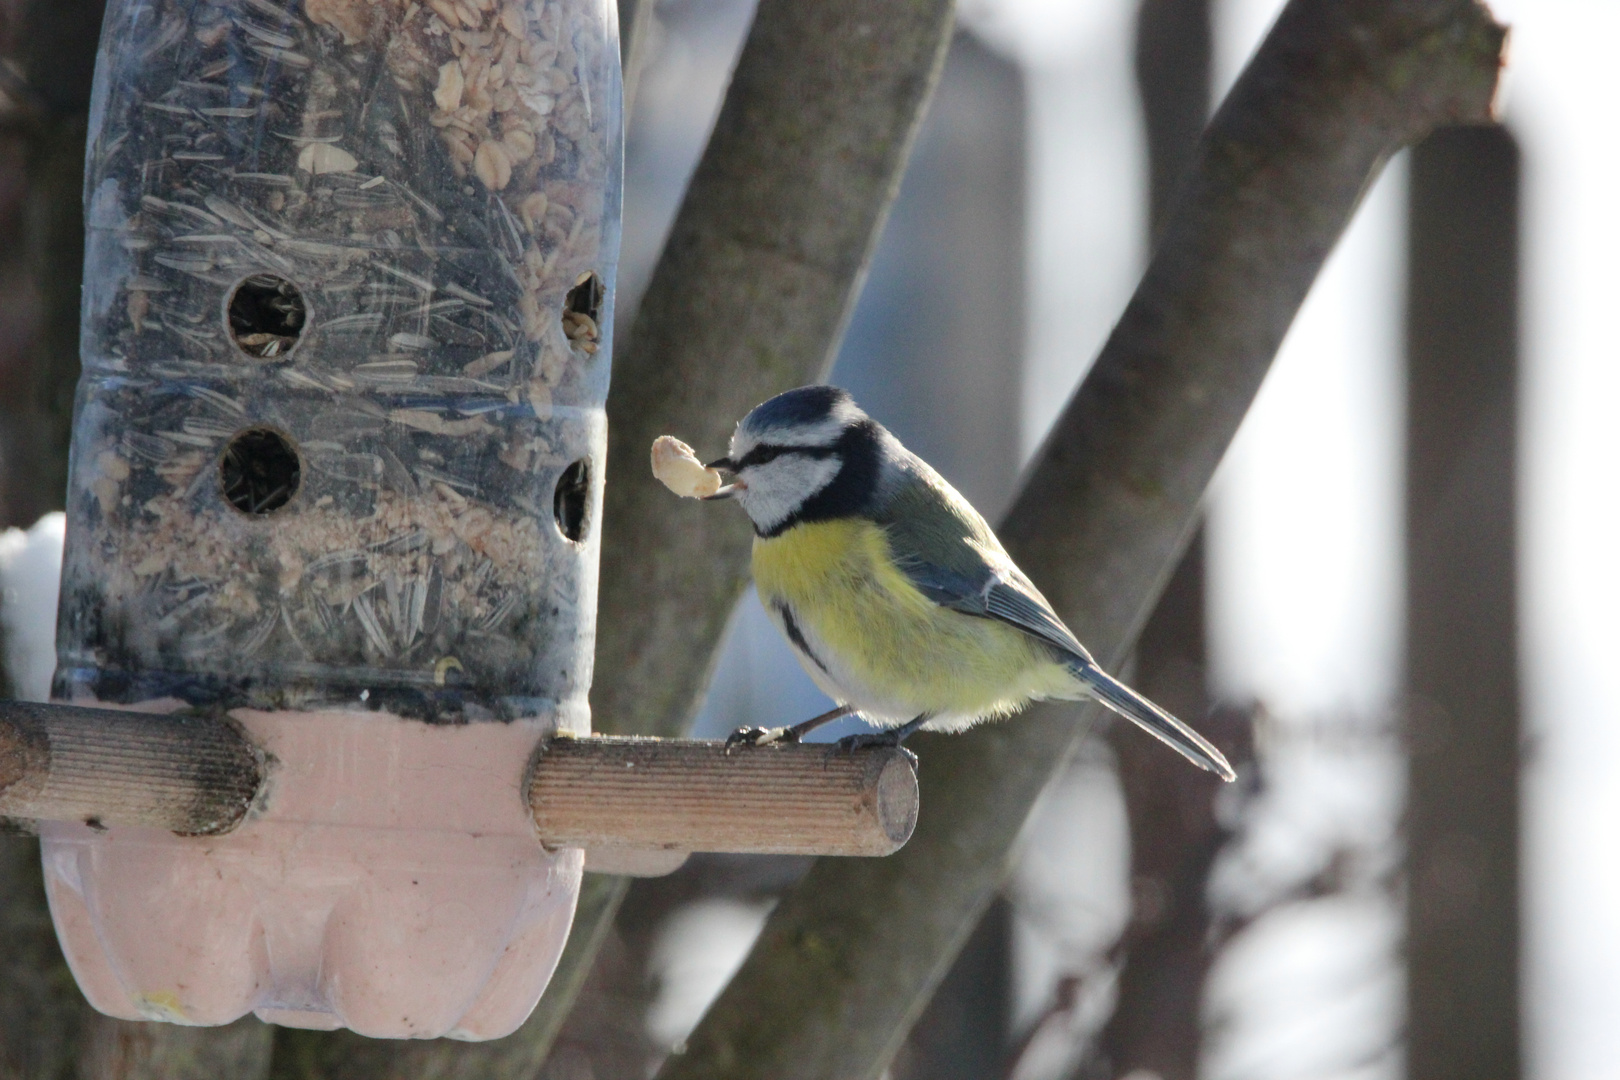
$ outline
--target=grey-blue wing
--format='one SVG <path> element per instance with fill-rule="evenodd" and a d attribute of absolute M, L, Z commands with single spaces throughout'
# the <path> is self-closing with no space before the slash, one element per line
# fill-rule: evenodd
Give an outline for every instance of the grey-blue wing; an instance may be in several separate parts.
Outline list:
<path fill-rule="evenodd" d="M 1129 687 L 1103 672 L 1027 577 L 1013 563 L 980 515 L 926 465 L 913 458 L 876 519 L 885 527 L 896 563 L 920 592 L 941 606 L 972 616 L 998 620 L 1050 645 L 1057 655 L 1100 702 L 1138 724 L 1198 765 L 1230 781 L 1234 774 L 1220 751 L 1182 722 Z"/>
<path fill-rule="evenodd" d="M 1020 572 L 1013 568 L 1011 572 L 1000 573 L 986 592 L 986 611 L 989 616 L 1008 623 L 1049 643 L 1078 659 L 1093 663 L 1089 653 L 1052 609 L 1049 603 Z"/>
<path fill-rule="evenodd" d="M 1001 621 L 1045 642 L 1073 658 L 1092 663 L 1090 655 L 1056 614 L 1045 599 L 1016 567 L 995 567 L 987 559 L 981 563 L 977 573 L 950 569 L 922 561 L 914 556 L 897 560 L 908 578 L 923 594 L 942 606 L 965 614 Z"/>
<path fill-rule="evenodd" d="M 1045 642 L 1073 658 L 1090 663 L 1091 657 L 1028 578 L 1015 566 L 984 519 L 948 483 L 922 461 L 908 454 L 902 459 L 901 480 L 893 485 L 887 502 L 875 516 L 888 533 L 895 560 L 917 588 L 937 604 L 966 614 L 1001 621 Z"/>

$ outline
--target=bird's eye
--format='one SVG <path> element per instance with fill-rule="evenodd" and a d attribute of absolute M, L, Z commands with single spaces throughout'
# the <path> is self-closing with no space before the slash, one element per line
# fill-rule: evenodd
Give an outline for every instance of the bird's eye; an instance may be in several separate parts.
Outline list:
<path fill-rule="evenodd" d="M 745 457 L 745 464 L 750 466 L 767 464 L 785 452 L 783 448 L 775 446 L 758 446 L 749 452 Z"/>

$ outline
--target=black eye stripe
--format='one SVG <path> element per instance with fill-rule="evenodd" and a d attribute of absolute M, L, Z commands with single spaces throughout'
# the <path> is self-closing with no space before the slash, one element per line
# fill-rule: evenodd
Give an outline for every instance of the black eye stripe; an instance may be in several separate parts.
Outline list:
<path fill-rule="evenodd" d="M 761 444 L 754 447 L 734 464 L 738 470 L 767 463 L 785 454 L 794 454 L 810 458 L 821 459 L 833 456 L 837 453 L 836 447 L 795 447 L 765 444 Z"/>

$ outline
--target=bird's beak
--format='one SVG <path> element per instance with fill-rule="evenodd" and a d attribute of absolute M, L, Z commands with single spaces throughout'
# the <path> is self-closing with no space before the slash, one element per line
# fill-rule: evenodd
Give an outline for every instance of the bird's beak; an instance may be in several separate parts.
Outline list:
<path fill-rule="evenodd" d="M 734 482 L 719 489 L 711 495 L 704 497 L 704 501 L 716 501 L 728 499 L 734 496 L 739 489 L 739 484 Z M 729 457 L 722 457 L 706 464 L 706 468 L 724 472 L 735 472 L 735 466 Z"/>

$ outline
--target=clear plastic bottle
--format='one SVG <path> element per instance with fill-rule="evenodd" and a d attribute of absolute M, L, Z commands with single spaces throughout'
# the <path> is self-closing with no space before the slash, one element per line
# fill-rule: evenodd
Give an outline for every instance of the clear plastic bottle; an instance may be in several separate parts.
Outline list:
<path fill-rule="evenodd" d="M 42 830 L 47 886 L 59 936 L 79 983 L 95 1007 L 115 1016 L 218 1025 L 252 1011 L 272 1022 L 392 1037 L 496 1038 L 524 1020 L 550 977 L 570 925 L 583 856 L 539 846 L 521 792 L 528 757 L 545 732 L 588 729 L 613 284 L 618 244 L 621 120 L 615 5 L 599 0 L 112 0 L 102 33 L 88 155 L 82 378 L 76 405 L 54 697 L 78 703 L 230 714 L 268 754 L 267 792 L 247 822 L 220 838 L 63 823 Z"/>

